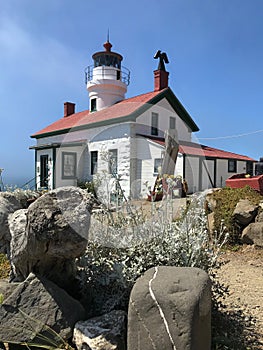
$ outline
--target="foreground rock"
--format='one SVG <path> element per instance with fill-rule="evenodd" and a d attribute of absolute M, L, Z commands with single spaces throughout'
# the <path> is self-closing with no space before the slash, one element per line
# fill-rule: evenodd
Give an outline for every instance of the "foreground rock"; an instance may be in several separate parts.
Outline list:
<path fill-rule="evenodd" d="M 263 222 L 257 222 L 249 224 L 243 231 L 242 234 L 242 239 L 243 243 L 249 244 L 253 244 L 260 247 L 263 247 Z"/>
<path fill-rule="evenodd" d="M 24 264 L 28 259 L 28 253 L 26 245 L 27 243 L 27 232 L 26 228 L 27 220 L 27 209 L 20 209 L 11 214 L 10 213 L 8 220 L 10 233 L 11 237 L 10 248 L 10 255 L 11 275 L 11 279 L 15 279 L 20 280 L 20 278 L 16 278 L 21 275 L 21 280 L 23 280 L 27 277 L 23 270 L 27 270 Z"/>
<path fill-rule="evenodd" d="M 252 222 L 256 216 L 257 215 L 258 207 L 257 205 L 253 205 L 248 199 L 241 199 L 237 204 L 235 209 L 233 213 L 234 220 L 240 225 L 243 226 L 245 226 Z"/>
<path fill-rule="evenodd" d="M 126 350 L 126 332 L 127 314 L 123 311 L 114 311 L 107 314 L 84 321 L 77 322 L 75 326 L 73 340 L 78 350 L 86 349 L 95 350 Z"/>
<path fill-rule="evenodd" d="M 211 302 L 210 281 L 208 275 L 203 271 L 197 268 L 189 268 L 163 267 L 150 268 L 142 277 L 138 279 L 132 291 L 129 304 L 128 323 L 128 350 L 155 350 L 153 349 L 178 350 L 184 349 L 195 350 L 210 350 L 211 342 Z"/>
<path fill-rule="evenodd" d="M 22 208 L 20 201 L 18 201 L 15 195 L 11 193 L 7 192 L 0 192 L 0 253 L 4 253 L 8 255 L 9 255 L 10 249 L 10 243 L 11 237 L 8 224 L 8 216 L 15 211 Z"/>
<path fill-rule="evenodd" d="M 71 297 L 63 290 L 47 279 L 37 277 L 31 273 L 25 282 L 20 283 L 12 293 L 6 298 L 4 297 L 3 305 L 0 305 L 0 339 L 4 342 L 37 342 L 37 344 L 44 344 L 40 337 L 45 335 L 52 339 L 52 334 L 46 326 L 51 328 L 61 337 L 68 340 L 72 335 L 73 327 L 76 322 L 84 317 L 84 310 L 80 303 Z"/>
<path fill-rule="evenodd" d="M 27 212 L 23 212 L 15 213 L 10 219 L 9 224 L 12 238 L 11 247 L 11 263 L 15 281 L 24 281 L 31 271 L 41 276 L 44 276 L 53 281 L 60 286 L 67 289 L 73 282 L 75 275 L 75 259 L 83 254 L 86 248 L 90 223 L 90 214 L 92 209 L 93 199 L 91 195 L 86 191 L 76 187 L 63 187 L 47 193 L 40 197 L 33 203 L 29 207 Z"/>

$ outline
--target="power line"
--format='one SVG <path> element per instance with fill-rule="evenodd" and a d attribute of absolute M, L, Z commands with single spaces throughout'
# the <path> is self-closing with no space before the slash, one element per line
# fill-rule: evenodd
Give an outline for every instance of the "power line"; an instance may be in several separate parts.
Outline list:
<path fill-rule="evenodd" d="M 251 135 L 259 133 L 262 133 L 263 131 L 263 129 L 259 130 L 247 133 L 232 135 L 227 136 L 211 137 L 198 137 L 199 140 L 215 140 L 226 139 L 237 138 Z"/>

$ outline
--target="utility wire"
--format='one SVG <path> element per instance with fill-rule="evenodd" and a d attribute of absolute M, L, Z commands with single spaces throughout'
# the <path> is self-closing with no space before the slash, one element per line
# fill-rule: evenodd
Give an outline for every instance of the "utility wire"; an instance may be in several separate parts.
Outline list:
<path fill-rule="evenodd" d="M 199 140 L 213 140 L 226 139 L 237 138 L 251 135 L 259 133 L 262 133 L 263 131 L 263 129 L 259 130 L 247 133 L 232 135 L 227 136 L 211 137 L 198 137 Z"/>

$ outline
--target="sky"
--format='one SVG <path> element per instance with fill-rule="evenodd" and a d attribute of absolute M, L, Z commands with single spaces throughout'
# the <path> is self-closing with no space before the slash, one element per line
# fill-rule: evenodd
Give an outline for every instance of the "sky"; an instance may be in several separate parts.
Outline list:
<path fill-rule="evenodd" d="M 263 0 L 136 0 L 116 1 L 62 0 L 0 0 L 0 118 L 1 122 L 0 153 L 0 168 L 4 168 L 3 179 L 5 184 L 22 184 L 34 177 L 34 151 L 28 149 L 37 142 L 29 136 L 63 116 L 63 104 L 67 101 L 76 103 L 76 112 L 88 109 L 88 94 L 85 87 L 84 72 L 85 67 L 93 63 L 91 57 L 94 52 L 101 51 L 109 28 L 112 50 L 123 55 L 123 65 L 131 71 L 131 79 L 126 98 L 153 90 L 153 72 L 157 67 L 158 62 L 152 58 L 157 50 L 166 51 L 169 61 L 166 68 L 169 72 L 169 86 L 201 130 L 194 134 L 200 143 L 232 152 L 249 156 L 257 160 L 263 155 L 263 120 L 262 116 L 263 70 Z"/>

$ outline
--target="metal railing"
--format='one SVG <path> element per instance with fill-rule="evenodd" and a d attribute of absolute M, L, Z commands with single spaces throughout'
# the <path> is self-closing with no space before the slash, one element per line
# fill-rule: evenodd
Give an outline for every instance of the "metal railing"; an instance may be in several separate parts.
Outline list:
<path fill-rule="evenodd" d="M 38 185 L 42 182 L 43 183 L 47 182 L 47 185 L 49 180 L 49 176 L 48 174 L 45 178 L 41 179 L 40 178 L 38 182 L 36 182 L 36 178 L 37 178 L 36 176 L 28 181 L 20 187 L 22 188 L 20 189 L 31 189 L 32 191 L 33 187 L 36 191 Z M 48 186 L 43 186 L 45 187 L 40 187 L 43 188 L 48 189 Z M 33 186 L 31 183 L 34 181 Z"/>
<path fill-rule="evenodd" d="M 87 82 L 92 81 L 94 76 L 95 75 L 98 74 L 102 79 L 112 79 L 113 76 L 116 75 L 116 80 L 119 80 L 124 83 L 128 86 L 130 82 L 130 72 L 127 68 L 123 67 L 121 68 L 123 69 L 118 69 L 114 67 L 108 66 L 100 66 L 94 67 L 94 65 L 89 65 L 89 66 L 85 68 L 85 84 L 87 84 Z M 94 70 L 94 69 L 99 68 L 100 68 L 99 73 L 95 72 L 97 74 L 94 74 Z"/>

